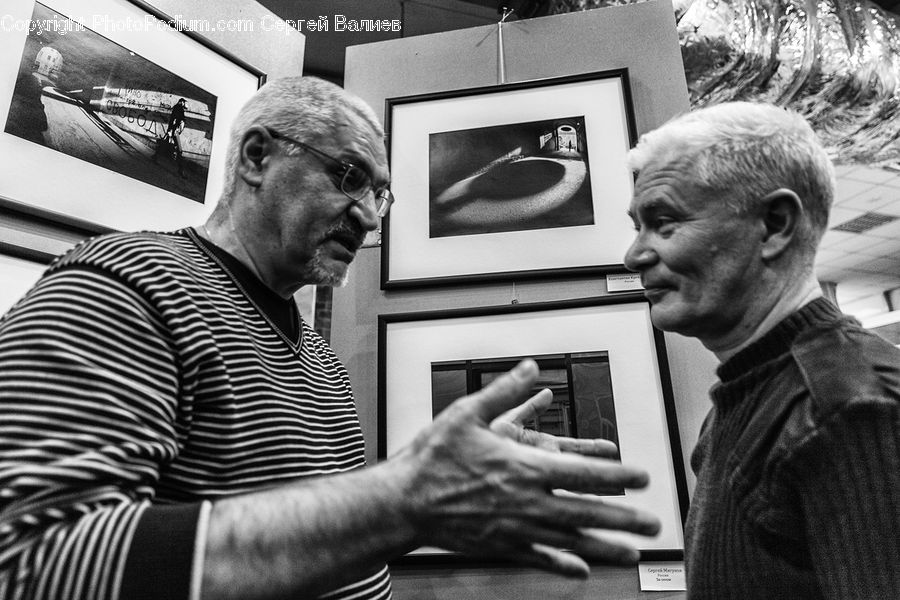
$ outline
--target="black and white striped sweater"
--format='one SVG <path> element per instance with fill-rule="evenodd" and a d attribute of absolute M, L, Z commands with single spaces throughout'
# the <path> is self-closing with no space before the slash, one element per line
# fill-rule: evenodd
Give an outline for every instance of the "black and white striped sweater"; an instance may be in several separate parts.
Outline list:
<path fill-rule="evenodd" d="M 51 265 L 44 277 L 0 322 L 0 598 L 96 599 L 137 597 L 188 598 L 197 525 L 204 500 L 259 489 L 303 477 L 344 472 L 364 466 L 364 446 L 347 373 L 325 341 L 303 322 L 300 344 L 292 342 L 269 321 L 226 268 L 189 229 L 171 233 L 112 234 L 88 240 Z M 389 599 L 390 583 L 386 568 L 328 598 Z"/>

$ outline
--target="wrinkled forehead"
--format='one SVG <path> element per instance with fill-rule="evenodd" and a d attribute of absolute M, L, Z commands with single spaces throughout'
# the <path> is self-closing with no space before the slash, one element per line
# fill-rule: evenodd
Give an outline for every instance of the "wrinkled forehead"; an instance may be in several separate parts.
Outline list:
<path fill-rule="evenodd" d="M 340 151 L 344 152 L 348 158 L 354 158 L 358 161 L 363 161 L 379 179 L 388 180 L 388 163 L 384 138 L 380 131 L 374 128 L 366 118 L 351 110 L 345 109 L 339 111 L 333 128 L 335 139 L 338 143 Z"/>
<path fill-rule="evenodd" d="M 684 164 L 684 161 L 676 159 L 665 159 L 663 160 L 655 160 L 646 164 L 641 170 L 636 173 L 635 180 L 633 200 L 639 200 L 646 196 L 653 196 L 662 193 L 696 193 L 700 189 L 689 166 Z"/>

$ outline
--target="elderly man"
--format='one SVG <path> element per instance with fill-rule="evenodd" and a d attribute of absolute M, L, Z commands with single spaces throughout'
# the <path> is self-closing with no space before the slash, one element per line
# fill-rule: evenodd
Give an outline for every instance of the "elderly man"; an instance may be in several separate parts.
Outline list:
<path fill-rule="evenodd" d="M 0 325 L 0 596 L 53 599 L 154 598 L 388 598 L 391 592 L 385 561 L 425 544 L 483 556 L 501 556 L 564 575 L 585 576 L 588 567 L 579 555 L 619 563 L 632 563 L 639 555 L 631 545 L 592 534 L 583 528 L 608 528 L 653 535 L 659 526 L 655 517 L 578 497 L 554 495 L 554 488 L 592 493 L 612 485 L 642 487 L 646 473 L 601 457 L 615 451 L 610 443 L 525 434 L 520 422 L 550 404 L 549 392 L 524 399 L 538 373 L 534 361 L 527 361 L 483 391 L 456 402 L 395 457 L 365 470 L 362 438 L 346 371 L 322 338 L 300 320 L 291 295 L 304 284 L 340 284 L 364 236 L 392 204 L 382 130 L 370 108 L 333 85 L 309 77 L 271 81 L 242 109 L 232 131 L 223 196 L 206 225 L 168 233 L 113 234 L 89 240 L 59 259 Z"/>
<path fill-rule="evenodd" d="M 704 109 L 683 116 L 642 137 L 628 159 L 638 175 L 630 211 L 638 233 L 625 258 L 626 266 L 640 273 L 656 327 L 697 338 L 722 361 L 717 371 L 720 382 L 711 390 L 712 406 L 691 461 L 698 479 L 686 527 L 686 561 L 689 598 L 719 600 L 835 598 L 900 599 L 900 435 L 900 350 L 863 329 L 822 296 L 813 268 L 817 246 L 825 230 L 834 187 L 833 167 L 808 124 L 799 116 L 768 104 L 731 103 Z"/>

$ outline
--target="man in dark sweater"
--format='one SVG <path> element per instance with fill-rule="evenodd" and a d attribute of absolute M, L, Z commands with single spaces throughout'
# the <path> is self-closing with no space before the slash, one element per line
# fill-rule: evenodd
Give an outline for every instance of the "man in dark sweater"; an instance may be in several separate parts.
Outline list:
<path fill-rule="evenodd" d="M 638 233 L 624 260 L 627 266 L 641 274 L 654 326 L 697 338 L 720 359 L 719 381 L 711 390 L 712 404 L 691 461 L 698 481 L 686 525 L 686 563 L 689 599 L 900 599 L 900 351 L 843 314 L 822 293 L 813 269 L 817 246 L 825 230 L 834 191 L 834 169 L 810 126 L 796 114 L 766 104 L 728 103 L 687 114 L 642 137 L 628 159 L 638 175 L 630 211 Z"/>

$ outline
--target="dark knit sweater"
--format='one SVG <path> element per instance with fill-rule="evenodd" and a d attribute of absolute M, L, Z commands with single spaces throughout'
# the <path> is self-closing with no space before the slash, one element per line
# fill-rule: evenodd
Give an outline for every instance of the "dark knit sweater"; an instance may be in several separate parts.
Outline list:
<path fill-rule="evenodd" d="M 686 562 L 689 596 L 693 600 L 814 599 L 900 599 L 900 351 L 839 312 L 828 300 L 818 299 L 790 316 L 763 337 L 718 367 L 719 382 L 711 391 L 713 406 L 704 425 L 691 461 L 698 480 L 686 527 Z"/>

